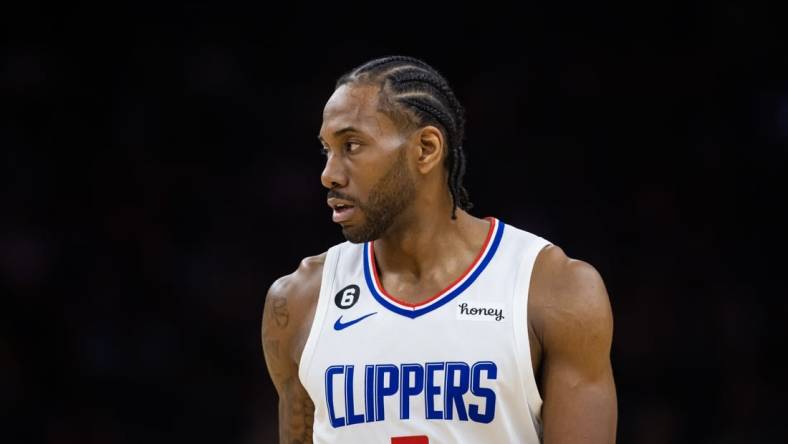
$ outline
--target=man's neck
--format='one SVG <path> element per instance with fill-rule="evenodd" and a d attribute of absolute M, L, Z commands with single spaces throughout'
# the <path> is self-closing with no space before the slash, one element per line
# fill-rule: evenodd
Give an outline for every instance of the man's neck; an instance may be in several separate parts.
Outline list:
<path fill-rule="evenodd" d="M 444 274 L 455 274 L 459 276 L 478 254 L 482 247 L 489 229 L 489 221 L 475 218 L 464 211 L 457 209 L 457 219 L 452 219 L 448 211 L 443 218 L 429 215 L 420 218 L 411 216 L 398 225 L 392 227 L 386 235 L 374 242 L 375 257 L 380 273 L 392 273 L 406 278 L 410 281 L 418 282 L 426 275 L 430 278 Z"/>

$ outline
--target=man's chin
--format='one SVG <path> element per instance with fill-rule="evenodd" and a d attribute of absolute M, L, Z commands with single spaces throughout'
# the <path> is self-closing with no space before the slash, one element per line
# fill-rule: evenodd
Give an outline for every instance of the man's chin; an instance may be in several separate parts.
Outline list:
<path fill-rule="evenodd" d="M 368 242 L 376 239 L 380 237 L 375 231 L 374 228 L 367 223 L 363 223 L 358 225 L 347 225 L 342 227 L 342 232 L 347 241 L 357 244 Z"/>
<path fill-rule="evenodd" d="M 357 244 L 373 241 L 382 238 L 389 229 L 392 221 L 387 218 L 376 218 L 364 217 L 361 221 L 357 219 L 352 223 L 342 225 L 342 232 L 347 241 Z"/>
<path fill-rule="evenodd" d="M 348 242 L 356 244 L 364 243 L 370 240 L 364 235 L 364 233 L 358 227 L 342 227 L 342 233 Z"/>

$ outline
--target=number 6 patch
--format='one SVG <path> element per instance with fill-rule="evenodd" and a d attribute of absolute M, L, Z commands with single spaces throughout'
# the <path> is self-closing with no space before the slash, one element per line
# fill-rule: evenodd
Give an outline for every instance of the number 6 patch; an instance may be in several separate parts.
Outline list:
<path fill-rule="evenodd" d="M 335 299 L 335 305 L 341 309 L 347 309 L 353 306 L 358 301 L 360 293 L 360 288 L 356 285 L 352 284 L 345 287 L 336 294 Z"/>

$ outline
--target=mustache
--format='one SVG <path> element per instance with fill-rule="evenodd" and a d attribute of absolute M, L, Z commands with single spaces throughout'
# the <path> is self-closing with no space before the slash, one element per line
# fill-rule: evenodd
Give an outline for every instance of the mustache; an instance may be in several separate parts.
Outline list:
<path fill-rule="evenodd" d="M 353 205 L 357 203 L 356 199 L 352 198 L 352 197 L 338 191 L 334 190 L 330 190 L 327 194 L 327 199 L 334 198 L 345 200 L 353 203 Z"/>

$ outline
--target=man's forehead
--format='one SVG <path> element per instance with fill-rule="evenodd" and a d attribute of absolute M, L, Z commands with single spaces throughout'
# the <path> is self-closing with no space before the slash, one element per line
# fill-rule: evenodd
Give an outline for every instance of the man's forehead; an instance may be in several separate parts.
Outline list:
<path fill-rule="evenodd" d="M 379 125 L 384 124 L 381 120 L 388 120 L 385 115 L 378 110 L 378 100 L 379 86 L 353 86 L 343 85 L 334 92 L 324 108 L 323 117 L 323 124 L 321 128 L 321 135 L 326 137 L 343 128 L 352 127 L 365 132 L 375 132 L 383 129 Z"/>

